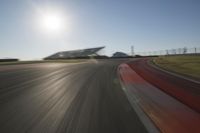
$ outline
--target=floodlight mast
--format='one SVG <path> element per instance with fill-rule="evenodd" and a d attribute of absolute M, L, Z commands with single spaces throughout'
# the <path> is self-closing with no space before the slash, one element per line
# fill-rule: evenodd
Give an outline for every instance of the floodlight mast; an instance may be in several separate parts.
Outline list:
<path fill-rule="evenodd" d="M 134 56 L 134 46 L 132 44 L 131 49 L 131 55 Z"/>

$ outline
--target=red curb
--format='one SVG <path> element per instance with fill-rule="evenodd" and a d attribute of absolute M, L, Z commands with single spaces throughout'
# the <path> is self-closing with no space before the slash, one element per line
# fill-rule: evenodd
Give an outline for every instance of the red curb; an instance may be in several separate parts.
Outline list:
<path fill-rule="evenodd" d="M 138 104 L 140 107 L 159 129 L 161 132 L 174 133 L 199 133 L 200 131 L 200 117 L 199 113 L 193 110 L 172 97 L 168 95 L 159 89 L 153 86 L 146 81 L 142 78 L 132 69 L 126 64 L 123 64 L 119 66 L 119 70 L 118 71 L 123 84 L 125 86 L 125 90 L 127 90 L 132 97 L 137 97 L 137 98 L 134 102 Z"/>
<path fill-rule="evenodd" d="M 200 113 L 200 85 L 184 79 L 176 77 L 167 73 L 165 73 L 152 67 L 148 64 L 149 59 L 147 58 L 143 59 L 142 59 L 135 61 L 129 63 L 130 67 L 136 72 L 143 78 L 147 81 L 163 91 L 168 94 L 179 100 L 181 102 L 185 104 L 190 107 L 196 111 Z"/>

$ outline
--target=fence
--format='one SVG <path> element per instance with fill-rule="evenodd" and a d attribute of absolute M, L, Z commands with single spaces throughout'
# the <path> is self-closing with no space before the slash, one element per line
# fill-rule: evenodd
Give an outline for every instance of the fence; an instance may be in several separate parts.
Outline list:
<path fill-rule="evenodd" d="M 158 55 L 178 55 L 193 54 L 200 54 L 200 47 L 196 47 L 190 48 L 185 47 L 183 48 L 172 49 L 162 50 L 156 51 L 140 52 L 136 52 L 135 55 L 149 56 Z"/>

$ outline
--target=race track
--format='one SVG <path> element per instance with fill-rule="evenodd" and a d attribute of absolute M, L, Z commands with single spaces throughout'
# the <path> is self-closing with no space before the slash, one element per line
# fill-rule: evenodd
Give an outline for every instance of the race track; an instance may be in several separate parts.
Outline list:
<path fill-rule="evenodd" d="M 147 132 L 144 126 L 141 122 L 129 103 L 125 94 L 121 88 L 117 75 L 117 65 L 123 61 L 114 61 L 96 61 L 84 63 L 71 64 L 57 63 L 50 63 L 32 64 L 18 65 L 0 66 L 0 132 L 5 133 L 79 133 L 143 133 Z"/>
<path fill-rule="evenodd" d="M 0 65 L 0 133 L 134 133 L 147 133 L 145 132 L 155 133 L 159 132 L 174 133 L 178 132 L 185 133 L 191 132 L 195 133 L 199 133 L 200 129 L 199 125 L 200 121 L 199 108 L 199 84 L 167 73 L 157 69 L 148 63 L 149 58 L 128 59 L 92 60 L 87 62 L 75 63 L 42 63 L 14 65 Z"/>

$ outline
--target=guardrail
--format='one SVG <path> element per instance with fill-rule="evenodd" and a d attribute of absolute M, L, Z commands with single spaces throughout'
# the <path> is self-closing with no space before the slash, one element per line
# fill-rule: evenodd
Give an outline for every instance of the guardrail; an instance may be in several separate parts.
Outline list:
<path fill-rule="evenodd" d="M 136 55 L 150 56 L 155 55 L 200 55 L 200 47 L 196 47 L 190 48 L 185 47 L 183 48 L 169 49 L 163 50 L 153 51 L 137 52 L 136 51 Z"/>

